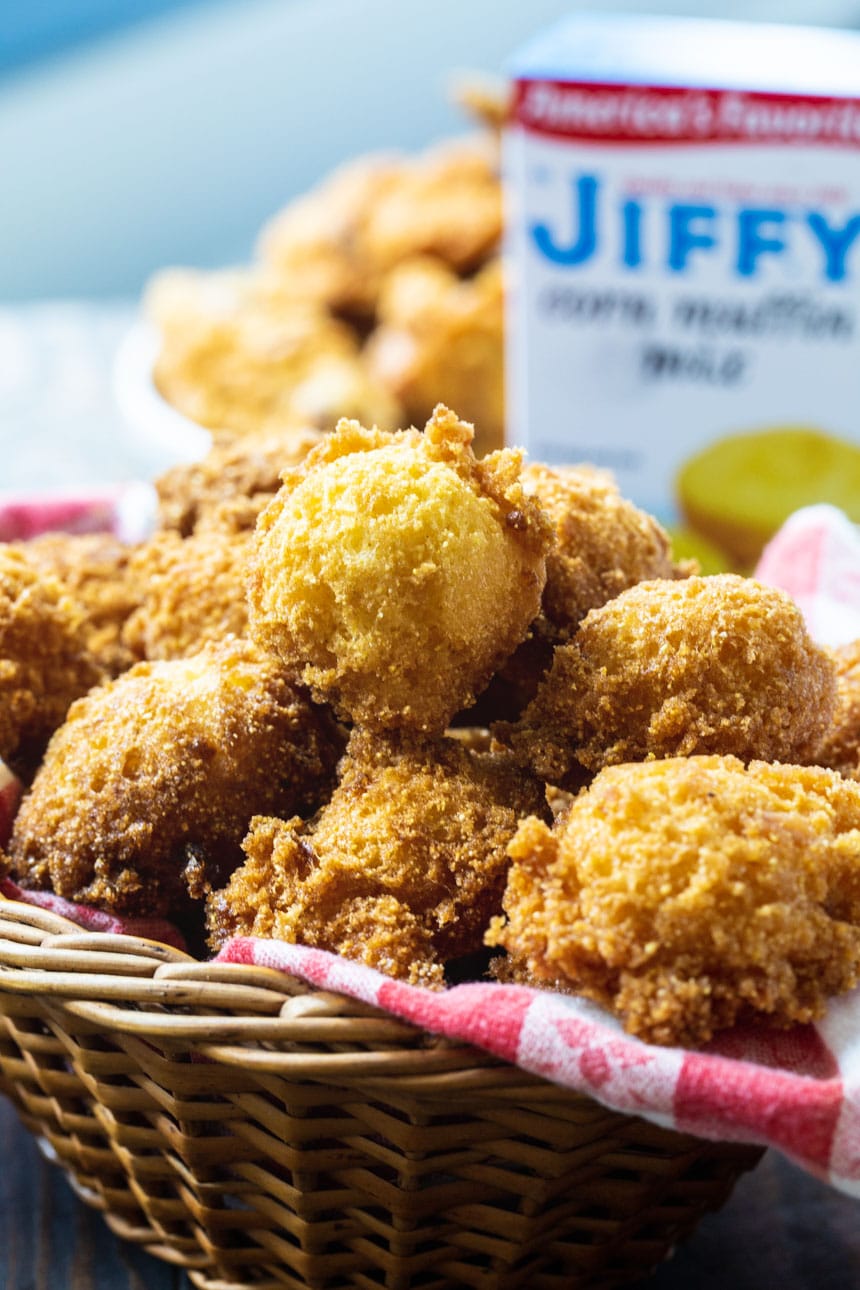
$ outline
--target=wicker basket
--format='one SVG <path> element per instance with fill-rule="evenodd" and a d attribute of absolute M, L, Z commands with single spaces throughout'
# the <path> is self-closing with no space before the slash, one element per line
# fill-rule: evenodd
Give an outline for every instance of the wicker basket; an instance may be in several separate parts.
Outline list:
<path fill-rule="evenodd" d="M 318 1287 L 322 1290 L 526 1286 L 540 1290 L 614 1286 L 646 1275 L 761 1155 L 758 1149 L 703 1142 L 617 1113 L 469 1047 L 454 1045 L 347 998 L 313 990 L 300 981 L 266 969 L 203 963 L 153 941 L 83 932 L 71 922 L 26 905 L 0 899 L 0 1085 L 48 1154 L 64 1167 L 80 1197 L 103 1212 L 113 1232 L 188 1270 L 193 1284 L 206 1290 Z"/>

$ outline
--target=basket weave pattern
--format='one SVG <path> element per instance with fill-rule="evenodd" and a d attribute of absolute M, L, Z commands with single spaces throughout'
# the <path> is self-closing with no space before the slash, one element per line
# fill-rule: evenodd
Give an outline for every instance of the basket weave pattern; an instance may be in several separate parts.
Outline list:
<path fill-rule="evenodd" d="M 397 1290 L 469 1286 L 487 1290 L 609 1287 L 644 1276 L 759 1157 L 759 1149 L 700 1141 L 615 1112 L 476 1050 L 440 1039 L 367 1006 L 267 969 L 204 963 L 148 940 L 83 932 L 71 922 L 26 905 L 0 899 L 0 1085 L 45 1150 L 64 1168 L 81 1198 L 102 1211 L 113 1232 L 184 1268 L 200 1289 Z"/>

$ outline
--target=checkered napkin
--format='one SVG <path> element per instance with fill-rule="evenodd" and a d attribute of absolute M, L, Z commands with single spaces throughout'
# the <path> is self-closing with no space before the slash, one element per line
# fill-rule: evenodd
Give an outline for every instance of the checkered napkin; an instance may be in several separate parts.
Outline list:
<path fill-rule="evenodd" d="M 154 487 L 145 483 L 134 483 L 106 489 L 97 493 L 42 495 L 31 497 L 0 493 L 0 542 L 27 540 L 48 532 L 59 531 L 72 534 L 111 532 L 123 541 L 134 542 L 142 540 L 152 528 L 157 502 Z"/>
<path fill-rule="evenodd" d="M 730 1029 L 700 1052 L 652 1046 L 626 1035 L 614 1018 L 587 1001 L 514 985 L 474 983 L 435 993 L 390 979 L 373 970 L 323 951 L 276 942 L 236 937 L 223 948 L 218 960 L 270 967 L 297 975 L 315 986 L 361 999 L 430 1031 L 476 1045 L 528 1071 L 587 1094 L 609 1107 L 706 1138 L 766 1144 L 778 1149 L 813 1174 L 853 1195 L 860 1196 L 860 989 L 832 1001 L 823 1022 L 780 1031 L 756 1027 Z M 817 505 L 793 515 L 765 552 L 757 573 L 761 580 L 783 587 L 798 600 L 817 638 L 831 644 L 860 637 L 860 533 L 834 508 Z M 39 903 L 84 924 L 153 935 L 153 924 L 146 930 L 41 893 L 23 893 L 7 880 L 0 888 L 2 894 Z M 11 820 L 19 788 L 7 771 L 0 779 L 0 836 Z"/>

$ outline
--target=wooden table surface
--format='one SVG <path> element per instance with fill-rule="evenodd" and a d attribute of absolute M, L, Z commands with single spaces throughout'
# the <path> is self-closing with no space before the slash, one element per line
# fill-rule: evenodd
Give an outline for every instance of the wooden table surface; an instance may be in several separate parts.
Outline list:
<path fill-rule="evenodd" d="M 853 1290 L 860 1288 L 860 1203 L 812 1180 L 771 1152 L 754 1172 L 742 1179 L 723 1211 L 707 1217 L 690 1240 L 654 1276 L 640 1283 L 639 1290 Z M 0 1290 L 191 1290 L 185 1276 L 113 1237 L 99 1215 L 78 1201 L 59 1170 L 42 1159 L 31 1136 L 21 1127 L 10 1104 L 0 1096 Z"/>

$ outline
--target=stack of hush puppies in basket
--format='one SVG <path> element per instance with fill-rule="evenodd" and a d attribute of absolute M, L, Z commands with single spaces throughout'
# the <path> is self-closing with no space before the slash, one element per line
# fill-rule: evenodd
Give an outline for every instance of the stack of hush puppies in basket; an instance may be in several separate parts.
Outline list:
<path fill-rule="evenodd" d="M 673 558 L 669 536 L 599 469 L 524 463 L 518 450 L 502 448 L 500 204 L 492 147 L 445 149 L 413 162 L 362 162 L 286 212 L 267 232 L 261 263 L 232 275 L 172 275 L 154 286 L 151 299 L 164 339 L 156 376 L 165 397 L 215 431 L 210 455 L 161 477 L 156 531 L 136 546 L 105 535 L 50 535 L 0 546 L 0 758 L 25 782 L 24 794 L 0 866 L 22 886 L 124 915 L 169 918 L 203 954 L 236 935 L 276 938 L 332 951 L 434 990 L 470 974 L 583 994 L 615 1012 L 630 1032 L 657 1043 L 698 1045 L 739 1020 L 784 1026 L 820 1017 L 828 998 L 860 980 L 860 645 L 833 652 L 816 646 L 788 596 L 733 572 L 709 576 Z"/>

